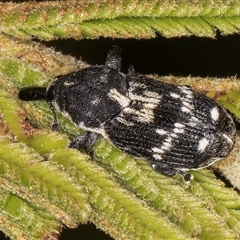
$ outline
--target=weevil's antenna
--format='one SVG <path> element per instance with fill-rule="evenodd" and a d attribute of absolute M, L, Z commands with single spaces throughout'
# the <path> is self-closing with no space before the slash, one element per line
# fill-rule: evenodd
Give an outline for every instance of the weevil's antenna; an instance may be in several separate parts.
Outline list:
<path fill-rule="evenodd" d="M 52 130 L 55 131 L 59 131 L 59 124 L 56 112 L 54 107 L 52 101 L 47 101 L 53 114 L 53 115 Z"/>

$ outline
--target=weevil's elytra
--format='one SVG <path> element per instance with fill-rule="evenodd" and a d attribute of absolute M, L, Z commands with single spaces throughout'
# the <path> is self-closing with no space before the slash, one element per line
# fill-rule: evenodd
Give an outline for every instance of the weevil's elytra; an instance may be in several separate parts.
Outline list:
<path fill-rule="evenodd" d="M 134 156 L 147 159 L 155 170 L 168 176 L 172 176 L 177 172 L 181 173 L 186 180 L 191 180 L 191 175 L 183 172 L 190 169 L 196 169 L 207 166 L 229 154 L 234 146 L 236 130 L 233 120 L 229 114 L 212 100 L 186 86 L 178 86 L 157 81 L 135 72 L 133 66 L 127 74 L 121 73 L 121 63 L 120 50 L 119 46 L 113 46 L 108 53 L 105 65 L 89 67 L 80 71 L 57 77 L 45 88 L 24 88 L 19 93 L 19 98 L 27 101 L 44 99 L 50 103 L 51 108 L 62 112 L 78 126 L 86 131 L 86 135 L 78 137 L 70 146 L 77 148 L 84 148 L 89 151 L 99 135 L 105 137 L 120 149 Z M 57 121 L 55 116 L 55 126 Z"/>

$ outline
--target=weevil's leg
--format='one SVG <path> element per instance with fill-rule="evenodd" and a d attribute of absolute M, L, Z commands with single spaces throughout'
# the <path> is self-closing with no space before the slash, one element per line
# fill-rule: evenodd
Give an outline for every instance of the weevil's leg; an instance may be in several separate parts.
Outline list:
<path fill-rule="evenodd" d="M 191 174 L 187 173 L 186 172 L 181 170 L 177 170 L 178 173 L 181 174 L 181 175 L 186 183 L 190 182 L 193 178 L 193 176 Z"/>
<path fill-rule="evenodd" d="M 152 168 L 159 173 L 163 174 L 163 175 L 171 177 L 175 175 L 177 172 L 177 170 L 172 168 L 163 167 L 158 165 L 154 163 L 150 165 L 152 166 Z"/>
<path fill-rule="evenodd" d="M 56 113 L 55 109 L 51 101 L 48 101 L 48 102 L 50 106 L 50 108 L 53 114 L 53 115 L 52 130 L 55 131 L 59 131 L 59 124 Z"/>
<path fill-rule="evenodd" d="M 97 140 L 99 136 L 99 134 L 92 132 L 85 132 L 85 134 L 77 137 L 72 140 L 69 146 L 70 148 L 74 148 L 79 150 L 83 150 L 87 152 L 93 159 L 93 146 Z"/>
<path fill-rule="evenodd" d="M 183 178 L 186 183 L 190 182 L 193 178 L 194 177 L 190 174 L 185 172 L 178 169 L 163 167 L 156 164 L 153 164 L 151 165 L 154 170 L 166 176 L 172 177 L 177 173 L 179 173 Z"/>

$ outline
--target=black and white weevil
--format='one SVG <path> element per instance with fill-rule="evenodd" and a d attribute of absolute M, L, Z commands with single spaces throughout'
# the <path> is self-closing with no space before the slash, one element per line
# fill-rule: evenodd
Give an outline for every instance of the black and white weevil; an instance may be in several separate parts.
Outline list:
<path fill-rule="evenodd" d="M 190 180 L 192 176 L 184 171 L 205 167 L 228 155 L 234 147 L 236 128 L 231 116 L 221 107 L 211 99 L 193 90 L 187 86 L 178 86 L 157 81 L 138 73 L 134 72 L 133 67 L 127 74 L 121 73 L 121 61 L 120 50 L 119 46 L 112 46 L 107 55 L 105 65 L 98 65 L 57 77 L 45 88 L 39 87 L 22 88 L 19 93 L 19 98 L 26 101 L 37 100 L 46 100 L 50 105 L 54 115 L 54 125 L 58 127 L 55 109 L 61 112 L 86 132 L 84 136 L 80 136 L 73 140 L 70 146 L 79 149 L 83 147 L 89 152 L 100 134 L 109 140 L 113 145 L 135 157 L 147 159 L 155 170 L 167 176 L 172 176 L 177 172 L 181 173 L 186 181 Z"/>

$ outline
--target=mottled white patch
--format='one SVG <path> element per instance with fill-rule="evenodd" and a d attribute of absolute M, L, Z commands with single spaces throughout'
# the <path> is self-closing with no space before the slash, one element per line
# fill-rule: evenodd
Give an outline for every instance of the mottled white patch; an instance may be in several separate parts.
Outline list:
<path fill-rule="evenodd" d="M 64 82 L 64 86 L 72 86 L 76 83 L 73 82 Z"/>
<path fill-rule="evenodd" d="M 166 141 L 164 142 L 162 147 L 160 148 L 166 150 L 170 150 L 170 149 L 172 146 L 171 142 L 172 140 L 173 139 L 169 140 L 169 142 Z M 167 138 L 167 140 L 168 140 L 168 139 Z"/>
<path fill-rule="evenodd" d="M 156 129 L 155 132 L 160 135 L 166 135 L 168 132 L 162 129 Z"/>
<path fill-rule="evenodd" d="M 145 90 L 147 91 L 143 91 L 143 95 L 149 97 L 147 98 L 152 98 L 161 99 L 162 97 L 162 95 L 160 95 L 156 92 L 149 91 Z"/>
<path fill-rule="evenodd" d="M 192 116 L 191 115 L 190 122 L 193 122 L 198 123 L 198 121 L 199 121 L 196 117 Z"/>
<path fill-rule="evenodd" d="M 165 151 L 169 151 L 170 150 L 172 145 L 169 144 L 168 146 L 165 145 L 161 146 L 161 149 Z"/>
<path fill-rule="evenodd" d="M 182 101 L 182 104 L 181 111 L 187 113 L 192 113 L 192 111 L 194 108 L 193 104 L 192 106 L 193 93 L 188 87 L 184 86 L 180 86 L 178 87 L 184 95 L 180 100 Z"/>
<path fill-rule="evenodd" d="M 179 137 L 179 134 L 183 134 L 184 132 L 185 125 L 177 122 L 177 123 L 174 124 L 174 128 L 173 128 L 172 132 L 168 132 L 162 129 L 157 129 L 155 130 L 158 134 L 163 135 L 168 134 L 168 136 L 163 142 L 161 146 L 157 148 L 152 148 L 153 152 L 154 150 L 158 153 L 160 153 L 162 154 L 168 151 L 170 151 L 173 146 L 173 140 Z"/>
<path fill-rule="evenodd" d="M 156 147 L 154 147 L 153 146 L 152 151 L 159 154 L 164 154 L 164 150 Z"/>
<path fill-rule="evenodd" d="M 148 103 L 156 105 L 160 103 L 162 97 L 163 96 L 156 93 L 149 94 L 148 96 L 146 93 L 144 97 L 144 95 L 140 95 L 134 94 L 130 92 L 129 95 L 129 97 L 130 99 L 135 101 L 139 101 L 143 103 Z"/>
<path fill-rule="evenodd" d="M 232 146 L 234 144 L 233 140 L 228 136 L 225 134 L 223 134 L 223 136 Z"/>
<path fill-rule="evenodd" d="M 174 128 L 173 132 L 176 133 L 184 133 L 184 129 L 180 128 Z"/>
<path fill-rule="evenodd" d="M 188 98 L 192 98 L 193 97 L 193 93 L 188 87 L 184 86 L 179 86 L 178 88 L 182 90 L 180 91 L 186 95 L 185 97 Z"/>
<path fill-rule="evenodd" d="M 129 105 L 131 101 L 130 99 L 119 92 L 114 88 L 112 88 L 107 95 L 107 96 L 113 100 L 118 102 L 120 106 L 124 108 L 125 107 L 129 106 Z"/>
<path fill-rule="evenodd" d="M 156 104 L 150 103 L 145 103 L 144 102 L 143 107 L 147 109 L 147 108 L 150 109 L 155 109 L 156 108 Z"/>
<path fill-rule="evenodd" d="M 100 103 L 100 99 L 95 99 L 91 101 L 91 105 L 92 103 L 95 107 L 96 106 Z"/>
<path fill-rule="evenodd" d="M 175 138 L 179 137 L 178 136 L 177 134 L 173 133 L 172 134 L 171 132 L 170 137 Z"/>
<path fill-rule="evenodd" d="M 188 126 L 194 127 L 198 124 L 198 120 L 199 121 L 196 117 L 192 116 L 191 115 L 190 120 L 188 124 Z"/>
<path fill-rule="evenodd" d="M 171 91 L 170 96 L 175 99 L 181 98 L 180 97 L 180 95 L 172 92 Z"/>
<path fill-rule="evenodd" d="M 138 110 L 128 107 L 127 107 L 123 109 L 123 113 L 126 113 L 126 115 L 132 115 L 132 119 L 137 121 L 146 123 L 150 123 L 154 121 L 154 116 L 155 118 L 153 111 L 153 109 L 149 109 L 145 108 Z"/>
<path fill-rule="evenodd" d="M 215 121 L 217 121 L 219 118 L 219 111 L 217 107 L 213 107 L 215 108 L 212 108 L 210 112 L 212 120 Z"/>
<path fill-rule="evenodd" d="M 181 97 L 182 105 L 181 110 L 182 112 L 191 113 L 194 108 L 194 106 L 192 104 L 193 92 L 188 88 L 184 86 L 180 86 L 182 87 L 178 87 L 182 90 L 181 91 L 184 95 L 185 96 Z"/>
<path fill-rule="evenodd" d="M 198 146 L 198 151 L 203 152 L 205 150 L 209 143 L 208 139 L 204 138 L 203 138 L 199 141 Z"/>
<path fill-rule="evenodd" d="M 130 84 L 130 90 L 135 89 L 145 89 L 148 87 L 144 84 L 139 82 L 132 82 L 132 81 L 128 84 Z"/>
<path fill-rule="evenodd" d="M 124 117 L 119 116 L 119 117 L 116 118 L 117 121 L 129 127 L 132 126 L 134 126 L 134 123 L 126 120 Z"/>
<path fill-rule="evenodd" d="M 174 126 L 175 128 L 173 130 L 173 135 L 175 133 L 179 133 L 180 134 L 184 133 L 184 131 L 185 125 L 180 123 L 175 123 Z"/>
<path fill-rule="evenodd" d="M 172 138 L 171 137 L 167 137 L 169 138 L 165 139 L 165 142 L 170 143 L 172 142 Z"/>
<path fill-rule="evenodd" d="M 123 109 L 123 113 L 125 113 L 127 115 L 132 115 L 132 119 L 137 121 L 145 123 L 149 123 L 153 122 L 155 117 L 154 112 L 154 111 L 159 105 L 161 101 L 162 97 L 162 96 L 157 93 L 148 91 L 144 91 L 144 95 L 133 94 L 130 90 L 129 95 L 129 97 L 131 101 L 133 101 L 140 102 L 142 106 L 141 109 L 135 109 L 128 106 Z"/>
<path fill-rule="evenodd" d="M 185 125 L 180 123 L 176 123 L 175 122 L 174 127 L 179 128 L 185 128 Z"/>
<path fill-rule="evenodd" d="M 152 156 L 157 160 L 162 160 L 162 157 L 161 156 L 157 154 L 153 154 Z M 155 166 L 153 163 L 152 168 L 155 169 L 156 164 Z"/>
<path fill-rule="evenodd" d="M 182 112 L 191 113 L 192 112 L 191 109 L 190 109 L 186 107 L 182 106 L 181 109 Z"/>
<path fill-rule="evenodd" d="M 186 107 L 192 110 L 193 109 L 195 108 L 189 103 L 190 102 L 184 101 L 181 103 Z"/>

